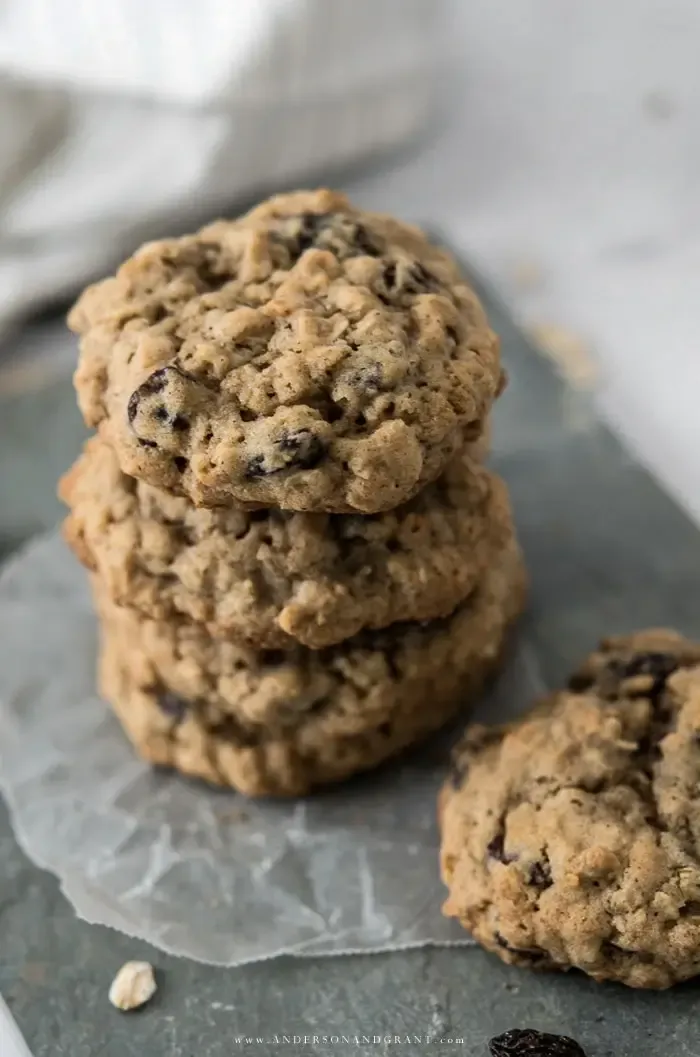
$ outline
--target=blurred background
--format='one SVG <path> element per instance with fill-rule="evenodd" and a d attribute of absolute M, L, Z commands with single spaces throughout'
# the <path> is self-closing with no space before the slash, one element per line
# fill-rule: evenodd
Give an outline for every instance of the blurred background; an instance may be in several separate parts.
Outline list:
<path fill-rule="evenodd" d="M 700 520 L 700 302 L 695 289 L 700 261 L 700 62 L 700 8 L 694 0 L 346 0 L 62 0 L 0 0 L 0 556 L 60 517 L 54 481 L 74 456 L 84 436 L 69 381 L 77 349 L 63 322 L 64 310 L 83 284 L 107 273 L 144 239 L 186 231 L 218 215 L 233 215 L 270 191 L 326 184 L 342 188 L 365 207 L 390 211 L 435 230 L 496 290 L 540 350 L 579 388 L 589 391 L 610 423 L 690 511 Z"/>

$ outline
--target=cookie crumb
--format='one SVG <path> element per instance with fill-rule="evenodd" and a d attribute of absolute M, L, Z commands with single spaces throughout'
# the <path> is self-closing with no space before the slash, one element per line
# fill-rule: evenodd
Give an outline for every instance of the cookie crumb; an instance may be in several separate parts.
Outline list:
<path fill-rule="evenodd" d="M 584 390 L 591 390 L 598 381 L 599 373 L 598 368 L 584 340 L 573 332 L 554 324 L 542 323 L 531 325 L 528 329 L 529 334 L 538 347 L 553 363 L 557 370 L 564 379 L 576 388 Z"/>
<path fill-rule="evenodd" d="M 109 991 L 109 1000 L 117 1008 L 123 1011 L 129 1011 L 137 1009 L 146 1004 L 155 994 L 157 987 L 152 966 L 146 962 L 132 961 L 124 964 L 115 977 Z"/>

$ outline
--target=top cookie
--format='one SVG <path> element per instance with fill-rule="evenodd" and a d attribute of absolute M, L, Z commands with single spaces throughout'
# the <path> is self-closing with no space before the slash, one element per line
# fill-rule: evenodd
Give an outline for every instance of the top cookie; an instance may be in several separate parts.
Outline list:
<path fill-rule="evenodd" d="M 580 969 L 599 980 L 614 979 L 635 987 L 663 988 L 700 973 L 700 647 L 671 632 L 651 631 L 605 642 L 573 678 L 568 689 L 552 696 L 521 721 L 504 728 L 472 728 L 457 754 L 455 776 L 442 793 L 442 875 L 450 891 L 445 910 L 472 930 L 476 938 L 508 962 L 537 968 Z"/>
<path fill-rule="evenodd" d="M 192 236 L 146 244 L 114 276 L 86 290 L 69 316 L 69 326 L 81 336 L 81 356 L 75 379 L 80 406 L 88 426 L 98 426 L 115 449 L 124 472 L 203 506 L 242 504 L 306 511 L 375 513 L 396 507 L 436 477 L 465 440 L 474 439 L 503 383 L 497 343 L 478 299 L 449 255 L 430 244 L 418 229 L 354 208 L 344 196 L 324 190 L 276 196 L 236 221 L 217 221 Z"/>

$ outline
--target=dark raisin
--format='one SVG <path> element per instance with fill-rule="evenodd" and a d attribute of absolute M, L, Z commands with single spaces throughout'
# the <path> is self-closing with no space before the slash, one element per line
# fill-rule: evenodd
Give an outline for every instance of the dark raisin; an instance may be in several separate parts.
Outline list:
<path fill-rule="evenodd" d="M 381 366 L 377 363 L 373 363 L 359 368 L 351 377 L 350 381 L 352 385 L 367 392 L 377 392 L 382 388 L 383 382 L 383 374 Z"/>
<path fill-rule="evenodd" d="M 149 320 L 152 325 L 162 321 L 167 317 L 168 313 L 165 307 L 162 303 L 159 303 L 149 309 Z"/>
<path fill-rule="evenodd" d="M 186 432 L 189 428 L 190 424 L 187 418 L 184 415 L 177 413 L 173 419 L 171 424 L 173 429 L 179 432 Z"/>
<path fill-rule="evenodd" d="M 305 213 L 300 216 L 300 226 L 297 238 L 295 250 L 296 255 L 299 256 L 308 249 L 314 246 L 319 234 L 328 223 L 330 214 L 317 214 Z"/>
<path fill-rule="evenodd" d="M 613 942 L 609 941 L 604 941 L 601 945 L 600 950 L 602 955 L 609 960 L 615 960 L 618 965 L 622 961 L 629 960 L 636 963 L 649 964 L 654 964 L 654 956 L 649 952 L 640 951 L 624 948 Z"/>
<path fill-rule="evenodd" d="M 184 719 L 189 708 L 189 704 L 186 700 L 170 690 L 162 690 L 157 692 L 156 698 L 158 706 L 163 713 L 173 719 L 176 724 L 181 723 Z"/>
<path fill-rule="evenodd" d="M 173 458 L 173 462 L 176 468 L 180 473 L 184 473 L 188 466 L 188 462 L 186 458 L 182 456 L 176 456 Z"/>
<path fill-rule="evenodd" d="M 343 406 L 333 401 L 331 399 L 323 409 L 324 417 L 328 423 L 333 423 L 342 419 L 345 413 Z"/>
<path fill-rule="evenodd" d="M 355 227 L 353 242 L 354 246 L 365 255 L 375 257 L 380 255 L 381 251 L 369 235 L 365 228 L 358 224 Z"/>
<path fill-rule="evenodd" d="M 308 707 L 307 712 L 309 714 L 317 714 L 323 712 L 332 702 L 332 695 L 325 695 L 315 701 Z"/>
<path fill-rule="evenodd" d="M 377 292 L 380 299 L 387 305 L 400 304 L 402 298 L 432 291 L 439 288 L 438 280 L 418 261 L 392 260 L 385 265 L 377 284 Z"/>
<path fill-rule="evenodd" d="M 157 442 L 146 439 L 140 438 L 138 440 L 139 445 L 146 448 L 157 448 Z"/>
<path fill-rule="evenodd" d="M 391 643 L 387 642 L 384 654 L 385 662 L 389 673 L 392 679 L 400 680 L 402 673 L 397 663 L 395 653 Z"/>
<path fill-rule="evenodd" d="M 340 260 L 359 255 L 379 256 L 381 251 L 364 227 L 349 216 L 339 213 L 304 213 L 297 216 L 283 218 L 276 230 L 271 231 L 271 239 L 285 247 L 291 264 L 295 263 L 307 249 L 316 248 L 330 251 Z"/>
<path fill-rule="evenodd" d="M 488 857 L 496 860 L 502 862 L 504 861 L 505 834 L 500 831 L 487 845 L 486 850 Z"/>
<path fill-rule="evenodd" d="M 434 289 L 438 284 L 436 278 L 421 264 L 417 262 L 411 267 L 410 274 L 410 284 L 415 287 L 416 292 Z"/>
<path fill-rule="evenodd" d="M 513 1029 L 490 1040 L 489 1045 L 491 1057 L 586 1057 L 585 1053 L 579 1044 L 569 1037 L 540 1032 L 533 1029 Z"/>
<path fill-rule="evenodd" d="M 232 743 L 236 745 L 245 746 L 253 745 L 255 742 L 256 735 L 242 727 L 238 719 L 232 715 L 225 715 L 216 723 L 209 727 L 210 732 L 215 738 Z"/>
<path fill-rule="evenodd" d="M 290 469 L 312 469 L 324 458 L 327 449 L 323 440 L 307 429 L 283 431 L 276 441 L 276 450 L 268 456 L 260 452 L 248 459 L 245 474 L 246 478 L 251 479 L 268 476 Z"/>
<path fill-rule="evenodd" d="M 167 421 L 169 417 L 169 413 L 167 409 L 164 405 L 159 405 L 154 411 L 154 416 L 157 420 L 162 421 Z"/>
<path fill-rule="evenodd" d="M 133 423 L 139 409 L 141 398 L 159 393 L 166 387 L 168 378 L 168 368 L 161 368 L 152 373 L 130 396 L 127 407 L 127 415 L 129 423 Z"/>
<path fill-rule="evenodd" d="M 544 962 L 550 964 L 550 959 L 546 952 L 538 948 L 519 948 L 512 945 L 497 931 L 494 936 L 496 942 L 499 947 L 516 956 L 521 963 L 536 966 L 543 967 Z"/>
<path fill-rule="evenodd" d="M 451 763 L 448 775 L 448 780 L 454 789 L 458 789 L 462 786 L 467 776 L 469 768 L 466 754 L 454 750 L 451 757 Z"/>
<path fill-rule="evenodd" d="M 645 675 L 651 676 L 653 682 L 650 696 L 657 696 L 662 692 L 669 677 L 679 666 L 679 658 L 673 655 L 654 651 L 635 655 L 627 661 L 613 660 L 608 667 L 617 678 L 623 680 Z"/>
<path fill-rule="evenodd" d="M 225 271 L 221 272 L 219 263 L 208 258 L 206 258 L 198 263 L 195 269 L 197 276 L 210 293 L 218 290 L 231 280 L 232 276 Z"/>
<path fill-rule="evenodd" d="M 552 877 L 550 864 L 546 856 L 543 861 L 537 861 L 531 864 L 528 871 L 528 884 L 543 890 L 551 886 L 553 882 Z"/>
<path fill-rule="evenodd" d="M 246 464 L 245 476 L 248 480 L 266 476 L 268 472 L 265 468 L 265 456 L 261 453 L 251 457 Z"/>
<path fill-rule="evenodd" d="M 326 455 L 326 444 L 309 429 L 289 429 L 280 433 L 274 450 L 269 457 L 260 452 L 248 460 L 245 469 L 245 477 L 249 480 L 259 477 L 270 477 L 286 469 L 313 469 Z"/>
<path fill-rule="evenodd" d="M 573 675 L 568 682 L 568 689 L 573 693 L 582 693 L 591 689 L 594 684 L 594 677 L 586 673 L 581 672 Z"/>
<path fill-rule="evenodd" d="M 291 456 L 288 464 L 300 468 L 313 468 L 322 460 L 326 453 L 326 446 L 320 438 L 307 429 L 301 429 L 283 432 L 278 441 L 279 450 Z"/>
<path fill-rule="evenodd" d="M 277 650 L 269 649 L 261 652 L 260 657 L 261 663 L 266 666 L 278 666 L 284 663 L 287 657 L 287 656 L 283 650 Z"/>
<path fill-rule="evenodd" d="M 494 838 L 487 845 L 486 850 L 488 857 L 505 864 L 509 864 L 517 860 L 518 856 L 505 853 L 505 831 L 502 827 Z"/>

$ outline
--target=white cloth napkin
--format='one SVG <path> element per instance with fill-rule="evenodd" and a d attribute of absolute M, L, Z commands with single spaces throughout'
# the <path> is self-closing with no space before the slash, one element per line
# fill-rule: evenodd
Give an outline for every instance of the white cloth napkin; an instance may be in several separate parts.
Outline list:
<path fill-rule="evenodd" d="M 431 110 L 435 69 L 443 50 L 442 0 L 179 0 L 4 0 L 0 15 L 0 329 L 40 300 L 63 295 L 109 267 L 145 237 L 187 226 L 250 195 L 315 178 L 360 157 L 398 145 L 421 127 Z"/>

